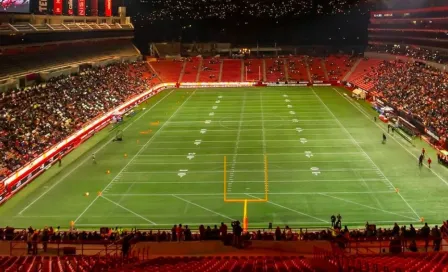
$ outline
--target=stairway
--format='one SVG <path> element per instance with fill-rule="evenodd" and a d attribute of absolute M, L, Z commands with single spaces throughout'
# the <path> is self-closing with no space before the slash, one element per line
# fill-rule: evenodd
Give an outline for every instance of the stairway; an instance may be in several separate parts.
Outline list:
<path fill-rule="evenodd" d="M 160 82 L 164 83 L 162 82 L 164 82 L 160 76 L 159 75 L 155 68 L 152 66 L 150 61 L 147 61 L 147 63 L 150 67 L 152 71 L 157 77 L 158 79 L 159 77 Z"/>
<path fill-rule="evenodd" d="M 329 78 L 328 73 L 326 67 L 326 63 L 324 59 L 321 60 L 321 61 L 323 72 L 324 70 L 324 74 L 325 80 L 327 80 L 328 82 Z"/>
<path fill-rule="evenodd" d="M 180 75 L 178 81 L 179 83 L 182 82 L 183 77 L 185 72 L 185 68 L 187 63 L 188 62 L 184 61 Z"/>
<path fill-rule="evenodd" d="M 342 81 L 346 81 L 350 78 L 351 74 L 355 71 L 357 67 L 362 60 L 361 58 L 357 60 L 346 75 L 343 77 Z"/>
<path fill-rule="evenodd" d="M 308 60 L 305 60 L 306 68 L 309 81 L 309 82 L 313 82 L 311 74 L 309 68 Z"/>
<path fill-rule="evenodd" d="M 197 71 L 196 81 L 194 82 L 199 82 L 200 74 L 202 70 L 203 60 L 201 57 L 198 67 L 198 73 Z"/>
<path fill-rule="evenodd" d="M 246 81 L 245 74 L 245 69 L 244 62 L 245 61 L 241 60 L 241 78 L 240 82 L 244 82 Z"/>
<path fill-rule="evenodd" d="M 286 59 L 284 59 L 284 72 L 285 78 L 288 83 L 289 80 L 289 72 L 287 62 L 289 61 Z"/>
<path fill-rule="evenodd" d="M 222 59 L 220 62 L 219 74 L 218 78 L 218 82 L 221 82 L 222 80 L 223 68 L 224 62 Z"/>
<path fill-rule="evenodd" d="M 262 71 L 263 73 L 263 78 L 262 78 L 264 82 L 267 82 L 266 69 L 266 63 L 264 58 L 262 63 L 263 63 Z"/>

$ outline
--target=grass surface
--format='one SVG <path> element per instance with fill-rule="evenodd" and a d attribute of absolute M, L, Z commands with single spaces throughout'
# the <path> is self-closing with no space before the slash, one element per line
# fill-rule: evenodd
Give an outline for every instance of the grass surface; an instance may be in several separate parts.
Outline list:
<path fill-rule="evenodd" d="M 343 96 L 343 89 L 325 88 L 279 88 L 167 90 L 142 105 L 145 109 L 122 124 L 124 142 L 110 142 L 115 132 L 102 131 L 66 157 L 61 168 L 54 166 L 0 208 L 0 216 L 3 224 L 19 227 L 52 225 L 67 228 L 72 219 L 78 228 L 116 227 L 167 228 L 179 223 L 195 226 L 243 219 L 243 203 L 224 203 L 223 198 L 223 158 L 227 155 L 227 178 L 228 198 L 255 199 L 264 198 L 264 153 L 268 159 L 269 202 L 248 204 L 249 227 L 267 227 L 269 222 L 279 226 L 310 227 L 329 226 L 329 217 L 340 212 L 345 226 L 363 226 L 366 221 L 383 225 L 418 223 L 422 217 L 426 222 L 439 224 L 448 218 L 446 206 L 448 195 L 447 169 L 435 163 L 431 170 L 426 167 L 418 169 L 416 157 L 424 144 L 418 141 L 415 148 L 398 136 L 389 135 L 387 144 L 380 144 L 385 125 L 373 122 L 373 112 L 366 106 Z M 96 153 L 97 164 L 92 163 L 90 155 Z M 429 155 L 436 161 L 435 153 L 430 150 Z"/>

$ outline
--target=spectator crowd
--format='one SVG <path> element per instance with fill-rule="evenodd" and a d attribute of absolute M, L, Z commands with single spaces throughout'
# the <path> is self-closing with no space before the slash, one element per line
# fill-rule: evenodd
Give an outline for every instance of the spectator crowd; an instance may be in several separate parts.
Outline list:
<path fill-rule="evenodd" d="M 365 75 L 364 82 L 373 81 L 375 91 L 389 104 L 398 109 L 402 110 L 424 125 L 425 127 L 438 135 L 438 137 L 446 139 L 448 135 L 448 73 L 425 65 L 418 62 L 395 60 L 396 61 L 384 61 Z"/>
<path fill-rule="evenodd" d="M 2 159 L 0 165 L 0 180 L 5 178 L 14 171 L 18 169 L 49 148 L 80 128 L 95 117 L 119 105 L 132 96 L 142 92 L 148 88 L 151 83 L 149 79 L 142 75 L 148 73 L 149 69 L 145 62 L 136 62 L 131 64 L 125 63 L 114 64 L 106 67 L 89 68 L 74 76 L 64 76 L 53 79 L 46 83 L 22 89 L 18 89 L 3 93 L 0 99 L 0 155 Z"/>

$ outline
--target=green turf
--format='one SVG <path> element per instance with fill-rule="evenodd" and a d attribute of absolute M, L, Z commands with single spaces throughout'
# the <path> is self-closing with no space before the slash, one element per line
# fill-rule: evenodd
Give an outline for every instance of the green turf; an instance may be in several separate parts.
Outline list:
<path fill-rule="evenodd" d="M 269 221 L 279 226 L 310 227 L 328 226 L 330 215 L 341 213 L 344 225 L 361 226 L 367 221 L 381 225 L 418 223 L 422 216 L 427 222 L 439 224 L 448 218 L 446 206 L 448 202 L 448 170 L 434 163 L 432 170 L 418 167 L 416 157 L 424 144 L 418 141 L 414 148 L 398 135 L 390 135 L 387 144 L 380 144 L 384 124 L 373 122 L 373 113 L 365 103 L 359 103 L 343 96 L 343 89 L 323 88 L 279 88 L 167 90 L 141 106 L 145 109 L 122 125 L 124 142 L 109 142 L 115 133 L 106 130 L 96 135 L 64 159 L 62 168 L 53 167 L 0 208 L 1 224 L 19 227 L 53 225 L 67 228 L 72 219 L 78 228 L 96 228 L 101 226 L 151 228 L 169 228 L 172 224 L 207 225 L 243 219 L 243 203 L 224 203 L 223 198 L 223 157 L 227 156 L 228 198 L 255 199 L 264 198 L 264 153 L 268 156 L 269 203 L 248 203 L 249 227 L 267 227 Z M 90 155 L 96 152 L 97 164 L 92 163 Z M 436 161 L 434 151 L 428 153 Z M 160 121 L 157 126 L 150 123 Z M 312 156 L 307 157 L 307 150 Z M 97 196 L 99 190 L 103 195 Z"/>

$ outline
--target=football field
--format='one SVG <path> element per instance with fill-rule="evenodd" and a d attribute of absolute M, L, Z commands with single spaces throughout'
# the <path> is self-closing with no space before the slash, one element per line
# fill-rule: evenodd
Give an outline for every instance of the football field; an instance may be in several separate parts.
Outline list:
<path fill-rule="evenodd" d="M 424 143 L 417 139 L 415 148 L 398 136 L 389 135 L 386 145 L 381 143 L 383 132 L 388 130 L 384 124 L 373 121 L 373 111 L 367 106 L 344 95 L 345 90 L 328 87 L 301 88 L 297 87 L 273 87 L 268 88 L 200 89 L 165 90 L 142 105 L 137 115 L 126 119 L 119 129 L 123 131 L 123 142 L 111 142 L 116 132 L 106 128 L 63 159 L 63 167 L 55 165 L 0 208 L 1 224 L 22 227 L 60 226 L 68 229 L 70 221 L 74 221 L 77 228 L 95 229 L 103 226 L 132 228 L 167 228 L 180 223 L 196 228 L 200 224 L 211 225 L 243 219 L 244 203 L 247 199 L 247 215 L 250 228 L 266 228 L 271 221 L 274 226 L 309 227 L 330 227 L 330 215 L 341 213 L 342 224 L 350 227 L 363 226 L 366 221 L 388 227 L 395 223 L 421 225 L 420 220 L 439 225 L 448 218 L 448 169 L 438 165 L 434 150 L 428 152 L 434 162 L 433 169 L 417 167 L 417 158 Z M 92 162 L 91 153 L 95 153 L 97 163 Z"/>

